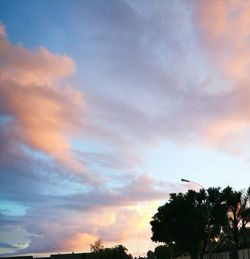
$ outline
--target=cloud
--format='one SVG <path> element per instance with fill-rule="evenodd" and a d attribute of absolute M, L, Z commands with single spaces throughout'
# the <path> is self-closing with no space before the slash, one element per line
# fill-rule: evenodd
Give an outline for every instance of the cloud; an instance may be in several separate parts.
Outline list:
<path fill-rule="evenodd" d="M 156 210 L 160 203 L 155 201 L 151 202 L 142 203 L 138 205 L 121 208 L 114 211 L 111 210 L 111 215 L 113 214 L 114 219 L 112 223 L 108 225 L 99 227 L 98 233 L 105 241 L 112 242 L 122 242 L 131 239 L 144 239 L 146 238 L 150 239 L 151 233 L 149 222 L 154 214 Z M 120 223 L 123 222 L 123 224 Z"/>
<path fill-rule="evenodd" d="M 67 252 L 89 250 L 89 244 L 98 238 L 102 238 L 107 245 L 110 245 L 128 240 L 132 237 L 137 238 L 145 238 L 145 230 L 150 237 L 148 219 L 154 213 L 158 199 L 166 199 L 168 191 L 175 190 L 167 186 L 163 186 L 151 178 L 147 175 L 142 175 L 138 177 L 134 176 L 130 178 L 126 185 L 124 181 L 120 187 L 108 188 L 104 186 L 87 191 L 83 185 L 80 189 L 74 189 L 72 194 L 69 189 L 75 186 L 77 179 L 68 179 L 67 174 L 59 173 L 54 172 L 43 158 L 33 158 L 26 154 L 18 153 L 18 149 L 12 164 L 1 162 L 0 179 L 1 198 L 26 207 L 24 215 L 20 216 L 15 216 L 1 215 L 0 220 L 2 226 L 16 227 L 25 229 L 29 235 L 29 240 L 26 248 L 19 249 L 15 249 L 14 254 L 43 253 L 63 251 Z M 64 187 L 64 183 L 70 181 L 69 187 Z M 60 193 L 65 189 L 66 193 Z M 0 235 L 3 230 L 1 227 Z M 15 184 L 12 183 L 15 178 Z"/>
<path fill-rule="evenodd" d="M 249 2 L 243 1 L 236 4 L 231 1 L 227 2 L 221 1 L 204 1 L 197 4 L 196 16 L 197 20 L 196 21 L 200 30 L 199 31 L 202 41 L 205 45 L 214 64 L 225 73 L 225 75 L 231 79 L 241 79 L 247 77 L 249 72 L 249 65 L 250 61 L 249 54 L 250 54 L 248 45 L 250 20 L 249 16 L 250 6 Z"/>
<path fill-rule="evenodd" d="M 149 219 L 156 210 L 159 200 L 166 200 L 169 192 L 182 189 L 166 182 L 162 183 L 136 169 L 143 161 L 143 151 L 149 147 L 167 139 L 182 145 L 193 143 L 205 144 L 238 154 L 244 151 L 245 136 L 249 127 L 249 91 L 247 75 L 248 63 L 247 33 L 248 19 L 244 8 L 219 1 L 214 2 L 204 1 L 190 8 L 184 3 L 162 3 L 124 2 L 107 7 L 100 4 L 78 9 L 73 13 L 79 27 L 79 19 L 83 19 L 82 24 L 91 24 L 91 28 L 83 33 L 79 30 L 77 34 L 85 44 L 78 59 L 84 81 L 82 89 L 71 86 L 70 77 L 76 70 L 75 62 L 69 56 L 54 54 L 43 47 L 31 51 L 20 45 L 12 44 L 7 38 L 4 28 L 0 26 L 1 44 L 1 53 L 0 112 L 3 119 L 0 123 L 0 181 L 1 197 L 6 200 L 13 201 L 26 208 L 23 217 L 9 217 L 0 214 L 2 224 L 22 227 L 31 234 L 28 247 L 15 253 L 51 252 L 87 249 L 95 239 L 101 238 L 107 243 L 150 238 Z M 84 136 L 100 141 L 94 151 L 82 148 Z M 71 171 L 85 175 L 85 182 L 79 182 L 77 177 L 72 176 Z M 72 136 L 80 141 L 74 146 L 70 145 Z M 233 28 L 239 37 L 234 36 L 229 28 Z M 249 4 L 243 4 L 247 11 Z M 202 24 L 196 21 L 198 16 Z"/>
<path fill-rule="evenodd" d="M 1 248 L 8 249 L 16 249 L 17 247 L 6 243 L 0 242 L 0 250 Z"/>
<path fill-rule="evenodd" d="M 250 24 L 249 14 L 250 6 L 249 2 L 241 2 L 237 3 L 220 1 L 203 1 L 194 5 L 194 21 L 197 27 L 200 41 L 207 56 L 209 61 L 216 69 L 215 76 L 218 75 L 223 79 L 227 87 L 221 87 L 221 93 L 211 96 L 214 100 L 215 107 L 217 107 L 217 113 L 214 109 L 214 115 L 211 121 L 206 125 L 208 129 L 203 129 L 204 137 L 213 143 L 217 143 L 217 146 L 236 154 L 240 154 L 245 151 L 244 143 L 248 133 L 249 126 L 249 104 L 248 100 L 250 95 L 248 84 L 249 67 L 250 63 L 249 40 L 250 33 L 248 29 Z M 216 87 L 220 90 L 220 84 Z"/>
<path fill-rule="evenodd" d="M 90 250 L 90 244 L 93 244 L 98 238 L 98 236 L 92 234 L 84 233 L 76 233 L 76 234 L 68 239 L 66 239 L 63 245 L 63 249 L 67 250 L 68 251 L 79 251 L 80 248 L 80 251 L 86 250 Z"/>
<path fill-rule="evenodd" d="M 46 155 L 51 156 L 77 174 L 83 174 L 84 169 L 84 165 L 75 158 L 71 150 L 70 137 L 73 133 L 79 131 L 85 112 L 84 95 L 66 82 L 62 82 L 63 79 L 71 75 L 75 69 L 75 65 L 72 59 L 66 56 L 52 54 L 47 49 L 42 47 L 32 52 L 20 45 L 11 44 L 8 40 L 5 32 L 3 26 L 1 26 L 1 74 L 0 88 L 1 112 L 2 116 L 8 116 L 12 119 L 8 125 L 15 136 L 18 136 L 20 142 L 29 146 L 30 148 L 44 152 Z"/>
<path fill-rule="evenodd" d="M 31 217 L 29 222 L 24 221 L 23 223 L 26 229 L 33 234 L 31 241 L 26 248 L 17 250 L 14 254 L 44 253 L 62 251 L 69 252 L 74 251 L 76 252 L 89 251 L 89 245 L 99 238 L 101 238 L 104 242 L 105 246 L 112 246 L 115 244 L 122 243 L 131 239 L 135 239 L 144 240 L 146 236 L 150 240 L 151 231 L 148 223 L 152 216 L 154 214 L 159 203 L 158 202 L 146 203 L 145 204 L 121 207 L 99 208 L 95 210 L 87 212 L 81 212 L 67 213 L 67 217 L 62 218 L 62 216 L 54 212 L 52 218 L 37 215 L 40 220 L 38 225 Z"/>
<path fill-rule="evenodd" d="M 2 37 L 6 37 L 6 35 L 5 28 L 3 24 L 1 24 L 0 27 L 0 33 L 1 37 L 4 36 Z"/>
<path fill-rule="evenodd" d="M 124 14 L 120 18 L 126 25 L 122 30 L 124 35 L 120 37 L 121 26 L 119 22 L 113 22 L 103 12 L 102 17 L 105 22 L 97 21 L 94 35 L 89 32 L 88 36 L 90 40 L 96 47 L 94 53 L 90 52 L 92 66 L 98 66 L 100 71 L 98 75 L 99 80 L 91 79 L 91 71 L 87 77 L 90 82 L 100 83 L 98 90 L 105 87 L 105 91 L 98 92 L 94 89 L 88 89 L 88 100 L 91 117 L 96 119 L 92 123 L 98 128 L 101 124 L 102 130 L 106 130 L 105 138 L 130 154 L 131 146 L 134 151 L 146 146 L 156 145 L 160 140 L 169 139 L 181 145 L 194 142 L 200 145 L 206 145 L 233 154 L 242 154 L 246 148 L 244 142 L 249 127 L 248 116 L 249 82 L 248 78 L 249 54 L 248 42 L 249 4 L 244 2 L 236 4 L 219 1 L 202 1 L 201 3 L 193 2 L 191 6 L 184 3 L 171 3 L 171 9 L 169 4 L 156 3 L 143 6 L 139 3 L 125 2 Z M 104 54 L 95 59 L 95 54 L 100 52 Z M 96 16 L 91 8 L 92 19 Z M 133 27 L 130 22 L 133 21 Z"/>
<path fill-rule="evenodd" d="M 9 42 L 3 25 L 1 25 L 1 67 L 2 71 L 1 78 L 4 79 L 10 79 L 22 85 L 35 85 L 38 87 L 49 87 L 55 88 L 55 81 L 70 76 L 74 72 L 75 68 L 75 64 L 73 60 L 69 57 L 64 55 L 57 55 L 53 54 L 43 47 L 41 47 L 34 51 L 33 52 L 20 45 L 14 45 Z"/>
<path fill-rule="evenodd" d="M 159 183 L 145 174 L 140 176 L 131 174 L 130 178 L 124 181 L 119 182 L 120 186 L 112 187 L 101 186 L 94 188 L 82 184 L 78 187 L 76 179 L 72 178 L 60 168 L 51 165 L 51 162 L 39 156 L 35 157 L 23 151 L 8 144 L 0 160 L 1 167 L 0 174 L 0 180 L 1 198 L 7 201 L 15 201 L 15 203 L 26 208 L 24 215 L 20 216 L 1 215 L 0 220 L 1 226 L 24 229 L 29 235 L 25 249 L 15 248 L 13 254 L 48 253 L 54 253 L 60 251 L 65 251 L 65 252 L 89 250 L 89 244 L 98 238 L 102 238 L 106 244 L 111 246 L 115 243 L 122 243 L 132 237 L 137 238 L 145 238 L 145 233 L 150 236 L 148 222 L 145 216 L 149 217 L 155 210 L 150 204 L 146 205 L 148 201 L 154 202 L 159 199 L 165 199 L 170 191 L 174 189 L 167 185 L 163 186 Z M 8 139 L 6 135 L 0 139 Z M 4 229 L 1 227 L 0 235 Z M 141 203 L 146 203 L 143 205 L 137 205 Z M 11 140 L 15 143 L 15 139 Z M 152 208 L 151 212 L 148 211 Z"/>

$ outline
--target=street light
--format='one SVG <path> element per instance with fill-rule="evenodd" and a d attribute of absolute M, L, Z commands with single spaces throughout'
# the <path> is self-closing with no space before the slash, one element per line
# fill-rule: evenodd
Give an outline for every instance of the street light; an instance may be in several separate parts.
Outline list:
<path fill-rule="evenodd" d="M 196 182 L 186 179 L 181 178 L 183 179 L 180 180 L 183 182 L 192 183 L 198 185 L 201 189 L 205 189 L 202 185 Z"/>
<path fill-rule="evenodd" d="M 209 239 L 210 231 L 209 227 L 210 215 L 211 217 L 210 212 L 209 206 L 207 198 L 205 201 L 205 205 L 207 220 L 205 227 L 207 233 L 208 241 Z M 181 181 L 183 182 L 192 183 L 197 185 L 202 189 L 204 190 L 207 195 L 207 192 L 204 187 L 200 184 L 196 182 L 186 179 L 183 179 L 182 177 Z M 203 256 L 205 252 L 208 244 L 204 243 L 202 250 L 203 250 L 202 252 Z"/>

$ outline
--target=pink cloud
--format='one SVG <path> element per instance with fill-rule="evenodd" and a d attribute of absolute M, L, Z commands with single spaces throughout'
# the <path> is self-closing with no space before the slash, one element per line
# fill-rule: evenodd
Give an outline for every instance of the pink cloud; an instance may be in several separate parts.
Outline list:
<path fill-rule="evenodd" d="M 28 231 L 32 230 L 33 237 L 27 248 L 20 252 L 25 253 L 29 253 L 34 252 L 38 253 L 49 252 L 69 252 L 73 251 L 77 252 L 88 251 L 90 250 L 90 244 L 96 240 L 101 239 L 106 247 L 114 246 L 116 244 L 125 243 L 133 240 L 137 242 L 145 239 L 150 240 L 151 234 L 150 226 L 148 223 L 159 205 L 158 201 L 148 202 L 137 205 L 96 209 L 90 212 L 75 212 L 63 218 L 54 218 L 54 220 L 41 220 L 40 224 L 36 225 L 29 222 Z M 128 247 L 129 250 L 136 250 L 132 243 Z"/>
<path fill-rule="evenodd" d="M 93 244 L 98 238 L 98 236 L 92 234 L 86 233 L 77 233 L 70 237 L 70 238 L 65 240 L 63 245 L 63 249 L 67 251 L 76 251 L 80 252 L 84 250 L 87 251 L 91 250 L 90 249 L 90 244 Z"/>
<path fill-rule="evenodd" d="M 249 40 L 250 34 L 249 30 L 250 24 L 250 3 L 247 1 L 202 1 L 200 2 L 195 2 L 194 15 L 195 21 L 202 45 L 207 55 L 209 61 L 227 86 L 221 93 L 215 95 L 207 96 L 206 101 L 211 98 L 210 108 L 213 112 L 211 119 L 202 130 L 203 137 L 207 143 L 214 144 L 223 149 L 235 154 L 241 153 L 245 151 L 244 141 L 249 127 L 249 115 L 250 117 L 249 100 L 250 94 L 248 85 L 249 83 L 248 77 L 249 73 L 250 57 Z"/>
<path fill-rule="evenodd" d="M 240 79 L 246 77 L 249 71 L 250 56 L 249 45 L 249 34 L 250 18 L 249 14 L 250 10 L 250 3 L 247 1 L 241 1 L 237 2 L 233 1 L 201 1 L 203 2 L 197 3 L 196 22 L 199 26 L 199 30 L 202 42 L 206 45 L 209 54 L 215 64 L 225 73 L 225 75 L 231 79 Z"/>
<path fill-rule="evenodd" d="M 12 129 L 19 135 L 20 140 L 32 148 L 43 152 L 51 156 L 59 161 L 75 172 L 80 173 L 84 170 L 84 166 L 76 159 L 71 151 L 69 139 L 71 134 L 79 130 L 85 111 L 84 96 L 77 90 L 61 80 L 73 74 L 75 67 L 74 61 L 70 57 L 52 54 L 47 49 L 42 47 L 34 51 L 30 51 L 22 46 L 11 44 L 8 40 L 2 25 L 0 31 L 1 42 L 0 49 L 1 69 L 0 92 L 0 99 L 3 104 L 2 113 L 11 116 L 13 120 L 11 125 Z"/>
<path fill-rule="evenodd" d="M 57 80 L 62 79 L 71 75 L 75 70 L 75 64 L 73 60 L 69 57 L 64 55 L 56 55 L 50 52 L 44 47 L 40 47 L 36 50 L 32 52 L 27 49 L 21 45 L 14 45 L 9 42 L 3 25 L 1 25 L 0 33 L 1 39 L 1 71 L 2 69 L 1 77 L 4 78 L 10 79 L 16 82 L 27 85 L 31 85 L 32 84 L 41 86 L 42 85 L 47 86 L 45 87 L 53 86 Z"/>
<path fill-rule="evenodd" d="M 0 24 L 0 36 L 2 37 L 6 37 L 6 35 L 5 28 L 3 24 Z"/>

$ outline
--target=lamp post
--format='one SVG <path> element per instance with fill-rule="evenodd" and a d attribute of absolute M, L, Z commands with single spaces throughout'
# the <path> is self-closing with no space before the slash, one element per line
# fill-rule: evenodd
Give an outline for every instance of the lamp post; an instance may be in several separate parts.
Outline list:
<path fill-rule="evenodd" d="M 181 178 L 183 179 L 180 180 L 183 182 L 192 183 L 198 185 L 201 189 L 205 189 L 202 185 L 196 182 L 186 179 Z"/>
<path fill-rule="evenodd" d="M 207 239 L 204 239 L 203 247 L 202 249 L 200 258 L 202 259 L 206 250 L 208 244 L 207 243 L 209 239 L 210 230 L 209 229 L 210 212 L 209 207 L 208 200 L 205 201 L 205 205 L 207 220 L 205 228 L 207 233 Z M 207 193 L 207 192 L 204 187 L 200 184 L 196 182 L 186 179 L 183 179 L 182 177 L 181 181 L 183 182 L 192 183 L 197 185 Z"/>

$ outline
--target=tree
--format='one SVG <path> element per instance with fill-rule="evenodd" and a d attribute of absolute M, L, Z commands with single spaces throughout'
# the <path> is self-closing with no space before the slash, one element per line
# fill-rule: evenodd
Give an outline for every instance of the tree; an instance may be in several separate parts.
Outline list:
<path fill-rule="evenodd" d="M 175 247 L 173 246 L 164 245 L 160 245 L 156 247 L 154 253 L 156 255 L 157 259 L 169 259 L 180 256 L 181 254 L 176 251 L 175 252 Z"/>
<path fill-rule="evenodd" d="M 200 250 L 202 240 L 204 240 L 205 236 L 206 216 L 205 218 L 206 213 L 202 204 L 198 198 L 197 200 L 197 192 L 189 190 L 186 194 L 181 193 L 177 194 L 174 193 L 170 194 L 170 200 L 164 205 L 158 208 L 158 212 L 153 216 L 153 220 L 150 222 L 153 235 L 151 239 L 156 242 L 162 242 L 168 245 L 175 245 L 178 250 L 183 253 L 188 252 L 191 256 L 192 259 L 198 258 L 198 253 Z"/>
<path fill-rule="evenodd" d="M 128 250 L 125 246 L 121 245 L 118 245 L 113 248 L 113 249 L 120 253 L 121 254 L 126 254 Z"/>
<path fill-rule="evenodd" d="M 100 250 L 104 249 L 103 243 L 101 239 L 99 239 L 95 241 L 94 244 L 90 244 L 90 248 L 91 252 L 96 253 L 100 252 Z"/>
<path fill-rule="evenodd" d="M 147 252 L 147 259 L 157 259 L 159 258 L 156 258 L 155 254 L 150 250 Z"/>
<path fill-rule="evenodd" d="M 127 254 L 127 250 L 128 251 L 126 247 L 122 245 L 118 245 L 112 248 L 110 248 L 111 250 L 111 257 L 107 257 L 109 258 L 116 259 L 129 259 L 131 258 L 130 255 Z"/>
<path fill-rule="evenodd" d="M 128 255 L 127 253 L 127 249 L 126 247 L 122 245 L 118 245 L 111 248 L 104 248 L 103 244 L 102 246 L 102 242 L 99 238 L 95 243 L 90 245 L 90 246 L 92 253 L 92 257 L 90 258 L 95 257 L 92 259 L 131 259 L 131 255 Z"/>
<path fill-rule="evenodd" d="M 223 194 L 224 202 L 226 205 L 227 209 L 227 213 L 229 228 L 224 231 L 227 235 L 228 239 L 232 238 L 234 244 L 234 248 L 239 250 L 240 246 L 242 246 L 246 245 L 245 242 L 245 237 L 243 243 L 244 244 L 240 244 L 240 239 L 239 241 L 240 233 L 242 233 L 243 237 L 244 237 L 246 226 L 250 221 L 250 208 L 249 204 L 250 200 L 250 186 L 248 189 L 246 193 L 244 194 L 243 192 L 234 190 L 230 187 L 228 186 L 223 190 Z"/>
<path fill-rule="evenodd" d="M 203 189 L 198 192 L 191 190 L 184 194 L 183 193 L 175 194 L 176 193 L 170 194 L 169 202 L 158 208 L 158 212 L 153 216 L 153 220 L 150 222 L 152 231 L 152 240 L 156 242 L 163 242 L 168 246 L 175 247 L 175 250 L 183 254 L 188 252 L 192 258 L 197 258 L 199 253 L 201 253 L 201 258 L 208 248 L 211 241 L 213 241 L 220 236 L 222 229 L 227 223 L 226 211 L 225 204 L 222 203 L 222 195 L 219 188 L 209 188 L 207 191 Z"/>
<path fill-rule="evenodd" d="M 204 196 L 205 201 L 204 206 L 205 204 L 206 218 L 205 237 L 203 241 L 203 245 L 201 253 L 201 257 L 203 256 L 205 252 L 207 252 L 211 251 L 215 249 L 218 243 L 218 240 L 220 240 L 223 230 L 226 226 L 228 226 L 227 214 L 227 210 L 226 206 L 223 202 L 223 196 L 220 190 L 220 188 L 215 188 L 211 187 L 206 190 L 207 191 L 203 190 L 205 197 Z"/>
<path fill-rule="evenodd" d="M 240 233 L 242 233 L 243 239 L 242 247 L 245 248 L 247 247 L 246 238 L 246 226 L 250 221 L 250 187 L 249 187 L 246 192 L 242 197 L 241 206 L 243 209 L 241 211 L 241 226 Z"/>

